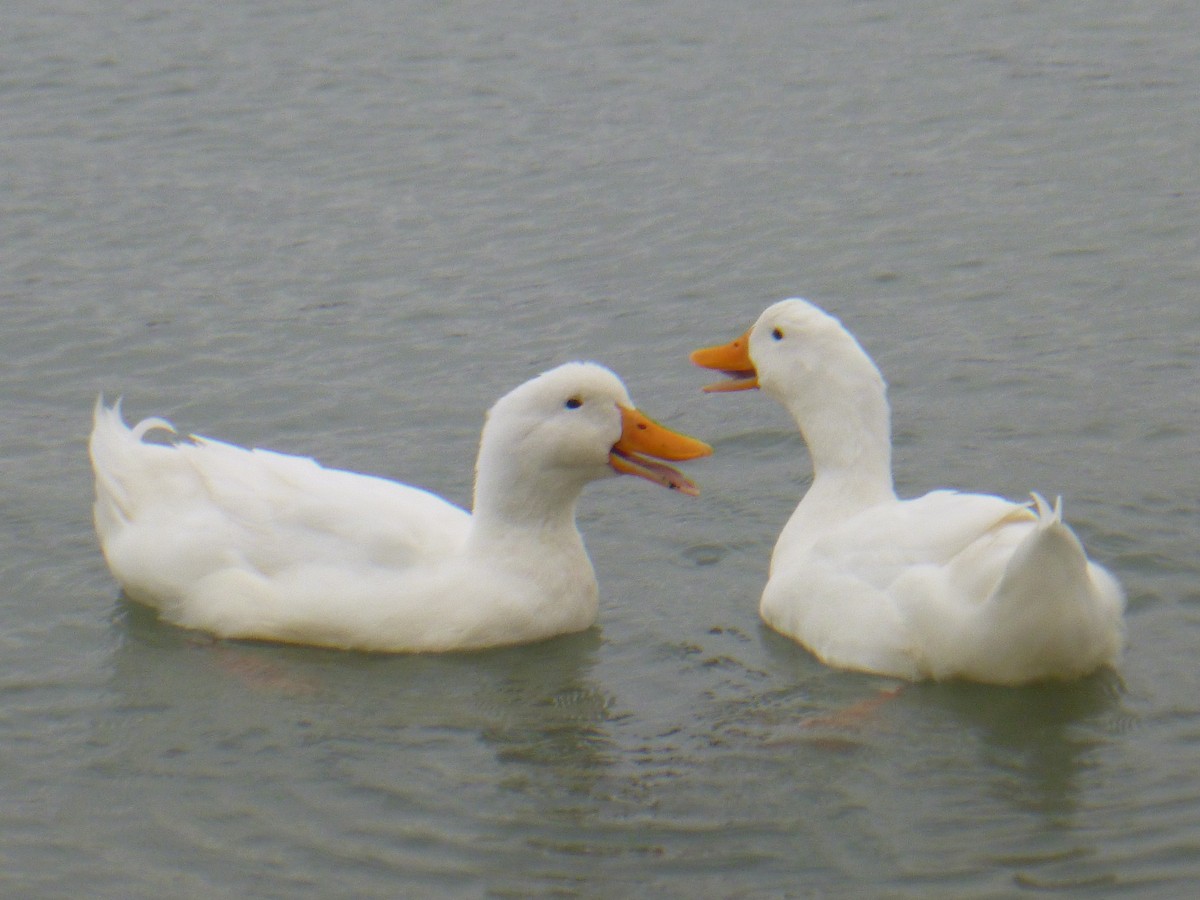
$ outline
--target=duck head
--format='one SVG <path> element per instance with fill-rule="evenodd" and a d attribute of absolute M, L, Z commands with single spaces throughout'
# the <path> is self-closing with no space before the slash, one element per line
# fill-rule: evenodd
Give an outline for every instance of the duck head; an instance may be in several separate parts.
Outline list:
<path fill-rule="evenodd" d="M 799 428 L 813 461 L 814 483 L 830 483 L 827 475 L 838 476 L 839 490 L 852 490 L 860 499 L 892 496 L 890 414 L 883 377 L 858 342 L 835 318 L 802 299 L 786 299 L 767 308 L 748 332 L 729 344 L 697 350 L 690 357 L 695 364 L 727 373 L 731 380 L 706 387 L 707 392 L 760 388 L 785 408 Z"/>
<path fill-rule="evenodd" d="M 705 386 L 705 392 L 726 392 L 759 388 L 794 411 L 817 405 L 827 407 L 843 387 L 849 394 L 872 395 L 883 391 L 883 380 L 874 364 L 856 340 L 837 319 L 803 299 L 787 299 L 768 307 L 749 330 L 731 342 L 694 351 L 689 358 L 698 366 L 723 372 L 729 379 Z"/>
<path fill-rule="evenodd" d="M 521 503 L 537 507 L 542 497 L 549 503 L 572 501 L 587 482 L 617 475 L 633 475 L 682 493 L 698 496 L 699 490 L 689 478 L 660 460 L 680 461 L 706 456 L 713 452 L 707 444 L 659 425 L 635 407 L 622 381 L 610 370 L 592 363 L 567 363 L 532 379 L 498 400 L 487 415 L 477 467 L 476 506 L 480 505 L 480 492 L 507 493 Z"/>

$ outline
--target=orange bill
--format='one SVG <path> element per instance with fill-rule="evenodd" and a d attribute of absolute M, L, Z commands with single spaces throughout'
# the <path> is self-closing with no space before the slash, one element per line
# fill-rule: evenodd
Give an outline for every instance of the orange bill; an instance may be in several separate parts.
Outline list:
<path fill-rule="evenodd" d="M 713 449 L 703 442 L 671 430 L 655 422 L 637 409 L 620 406 L 622 434 L 609 453 L 609 464 L 618 473 L 638 476 L 670 489 L 693 496 L 699 496 L 699 488 L 674 468 L 647 458 L 652 457 L 662 460 L 688 460 L 710 455 Z"/>
<path fill-rule="evenodd" d="M 750 331 L 727 344 L 699 349 L 690 354 L 691 361 L 700 367 L 720 371 L 729 376 L 731 380 L 714 383 L 703 387 L 704 392 L 723 392 L 755 389 L 759 387 L 756 370 L 749 356 L 749 345 Z"/>

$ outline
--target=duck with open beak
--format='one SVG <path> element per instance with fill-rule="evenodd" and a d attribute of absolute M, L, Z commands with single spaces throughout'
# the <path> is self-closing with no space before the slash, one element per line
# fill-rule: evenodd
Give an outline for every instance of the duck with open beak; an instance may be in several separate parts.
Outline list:
<path fill-rule="evenodd" d="M 622 434 L 609 453 L 609 464 L 616 472 L 641 477 L 661 486 L 692 496 L 699 496 L 699 490 L 695 483 L 674 468 L 646 457 L 654 457 L 660 460 L 683 461 L 710 455 L 713 449 L 703 442 L 671 430 L 655 422 L 635 408 L 619 406 L 622 428 Z"/>
<path fill-rule="evenodd" d="M 690 360 L 698 366 L 722 372 L 731 379 L 707 385 L 702 390 L 706 392 L 726 392 L 757 389 L 759 385 L 757 371 L 749 355 L 750 330 L 728 344 L 699 349 L 690 354 Z"/>

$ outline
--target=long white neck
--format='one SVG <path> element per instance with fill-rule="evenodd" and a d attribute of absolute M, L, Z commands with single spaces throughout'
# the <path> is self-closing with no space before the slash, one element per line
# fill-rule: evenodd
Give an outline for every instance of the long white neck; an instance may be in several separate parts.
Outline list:
<path fill-rule="evenodd" d="M 795 421 L 808 448 L 813 468 L 813 481 L 780 536 L 772 562 L 772 570 L 781 563 L 781 553 L 806 549 L 832 526 L 873 505 L 895 499 L 891 463 L 890 411 L 886 397 L 886 386 L 875 367 L 864 357 L 866 364 L 822 381 L 816 390 L 767 390 L 784 405 Z"/>
<path fill-rule="evenodd" d="M 877 502 L 894 497 L 891 458 L 890 412 L 882 379 L 862 381 L 856 378 L 848 382 L 829 384 L 818 404 L 788 404 L 788 408 L 802 434 L 811 456 L 814 480 L 809 495 L 815 490 L 832 491 L 867 502 Z"/>

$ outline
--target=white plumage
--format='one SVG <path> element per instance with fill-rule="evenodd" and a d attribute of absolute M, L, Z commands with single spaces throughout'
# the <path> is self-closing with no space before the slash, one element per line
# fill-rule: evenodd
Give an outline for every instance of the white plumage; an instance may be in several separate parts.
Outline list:
<path fill-rule="evenodd" d="M 590 627 L 597 614 L 597 584 L 575 522 L 575 504 L 586 483 L 622 472 L 694 495 L 696 487 L 673 469 L 645 458 L 688 459 L 710 453 L 708 446 L 659 426 L 637 411 L 616 375 L 595 364 L 573 363 L 551 370 L 508 393 L 489 410 L 478 455 L 472 514 L 420 489 L 370 476 L 324 468 L 312 460 L 195 437 L 164 444 L 144 441 L 149 430 L 173 428 L 162 419 L 147 419 L 129 429 L 118 408 L 97 403 L 90 449 L 96 484 L 95 524 L 108 567 L 130 598 L 157 607 L 165 620 L 225 637 L 262 639 L 378 651 L 435 651 L 476 648 L 533 641 Z"/>
<path fill-rule="evenodd" d="M 759 388 L 787 407 L 803 435 L 813 463 L 813 481 L 777 540 L 759 610 L 765 622 L 798 641 L 830 665 L 911 679 L 963 678 L 1006 685 L 1077 677 L 1118 661 L 1123 643 L 1123 592 L 1104 568 L 1088 560 L 1078 539 L 1062 519 L 1061 502 L 1052 507 L 1035 493 L 1032 504 L 1016 504 L 998 497 L 941 490 L 913 500 L 898 500 L 893 489 L 889 409 L 883 377 L 855 339 L 836 319 L 803 300 L 791 299 L 770 306 L 747 333 L 730 344 L 695 352 L 693 362 L 733 376 L 707 390 L 723 391 Z"/>

